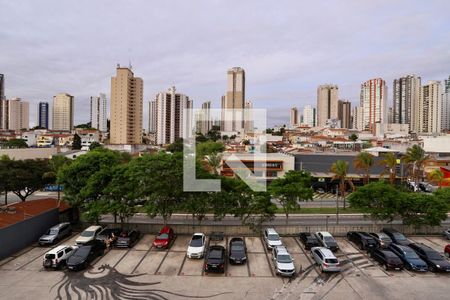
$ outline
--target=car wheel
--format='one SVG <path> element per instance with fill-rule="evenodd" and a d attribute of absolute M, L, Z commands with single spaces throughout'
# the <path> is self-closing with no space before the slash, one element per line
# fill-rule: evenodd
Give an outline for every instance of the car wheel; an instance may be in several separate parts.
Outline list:
<path fill-rule="evenodd" d="M 386 263 L 384 266 L 384 268 L 387 272 L 389 269 Z"/>
<path fill-rule="evenodd" d="M 436 268 L 434 266 L 430 266 L 429 269 L 429 271 L 433 273 L 436 272 Z"/>
<path fill-rule="evenodd" d="M 359 248 L 360 250 L 364 250 L 364 247 L 362 243 L 360 243 Z"/>

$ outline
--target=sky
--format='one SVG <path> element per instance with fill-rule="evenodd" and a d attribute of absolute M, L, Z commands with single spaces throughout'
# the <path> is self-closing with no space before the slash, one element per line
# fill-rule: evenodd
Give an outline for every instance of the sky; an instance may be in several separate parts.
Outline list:
<path fill-rule="evenodd" d="M 289 109 L 294 106 L 301 108 L 308 104 L 316 105 L 317 85 L 330 83 L 339 85 L 339 98 L 359 103 L 360 83 L 372 78 L 382 77 L 388 84 L 388 102 L 392 102 L 392 79 L 411 74 L 422 76 L 422 82 L 447 79 L 450 74 L 450 1 L 390 1 L 337 0 L 333 1 L 247 1 L 241 0 L 139 1 L 135 0 L 105 1 L 84 0 L 72 1 L 24 0 L 18 1 L 0 0 L 0 73 L 5 74 L 6 98 L 18 97 L 30 102 L 30 126 L 35 125 L 38 101 L 52 102 L 52 96 L 63 91 L 75 96 L 75 124 L 89 122 L 89 97 L 102 93 L 110 94 L 110 78 L 114 75 L 117 62 L 126 67 L 131 63 L 135 75 L 144 79 L 144 129 L 148 123 L 148 101 L 154 99 L 155 95 L 175 85 L 177 90 L 194 100 L 194 107 L 200 107 L 204 101 L 211 101 L 214 108 L 220 108 L 220 98 L 226 91 L 226 70 L 239 65 L 246 70 L 246 98 L 253 102 L 255 108 L 268 108 L 268 125 L 289 124 Z"/>

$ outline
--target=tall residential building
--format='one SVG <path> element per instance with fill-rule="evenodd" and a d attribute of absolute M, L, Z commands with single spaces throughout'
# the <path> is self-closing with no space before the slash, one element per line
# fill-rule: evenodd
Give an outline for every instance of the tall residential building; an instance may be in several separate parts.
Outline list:
<path fill-rule="evenodd" d="M 332 119 L 338 119 L 338 85 L 320 85 L 317 90 L 317 126 L 322 127 L 327 124 L 327 120 Z"/>
<path fill-rule="evenodd" d="M 310 105 L 306 105 L 303 109 L 303 121 L 302 123 L 311 127 L 315 127 L 316 125 L 316 108 Z"/>
<path fill-rule="evenodd" d="M 292 107 L 290 111 L 290 123 L 291 127 L 294 127 L 298 125 L 299 124 L 299 120 L 298 111 L 297 107 Z"/>
<path fill-rule="evenodd" d="M 21 100 L 20 98 L 15 98 L 8 100 L 0 100 L 0 105 L 2 114 L 0 118 L 0 129 L 9 130 L 14 130 L 18 131 L 22 129 L 29 129 L 29 103 Z"/>
<path fill-rule="evenodd" d="M 53 99 L 52 124 L 52 129 L 60 131 L 71 131 L 74 126 L 74 97 L 66 93 L 61 93 L 54 96 Z"/>
<path fill-rule="evenodd" d="M 210 113 L 211 105 L 211 101 L 209 101 L 202 103 L 201 109 L 199 113 L 198 125 L 197 131 L 198 131 L 205 135 L 206 134 L 211 130 L 212 126 L 211 111 Z"/>
<path fill-rule="evenodd" d="M 394 108 L 392 107 L 388 107 L 387 118 L 387 123 L 391 124 L 395 123 L 394 120 Z"/>
<path fill-rule="evenodd" d="M 47 102 L 39 102 L 38 107 L 38 126 L 42 128 L 49 129 L 49 103 Z"/>
<path fill-rule="evenodd" d="M 441 133 L 441 107 L 442 87 L 440 81 L 429 81 L 427 85 L 423 85 L 420 89 L 419 108 L 420 113 L 419 116 L 419 132 L 424 133 Z"/>
<path fill-rule="evenodd" d="M 149 102 L 149 132 L 154 133 L 157 131 L 157 116 L 156 105 L 156 101 L 154 100 L 150 101 Z"/>
<path fill-rule="evenodd" d="M 245 70 L 239 67 L 235 67 L 227 70 L 227 90 L 226 94 L 222 99 L 222 131 L 234 131 L 241 132 L 244 128 L 244 119 L 245 97 Z"/>
<path fill-rule="evenodd" d="M 444 80 L 444 90 L 442 96 L 442 107 L 441 112 L 442 110 L 441 117 L 441 129 L 449 131 L 450 129 L 450 76 L 449 76 L 448 80 Z"/>
<path fill-rule="evenodd" d="M 100 92 L 99 96 L 90 96 L 90 117 L 91 127 L 96 129 L 102 132 L 107 132 L 107 99 L 105 94 L 101 93 Z"/>
<path fill-rule="evenodd" d="M 387 123 L 387 89 L 386 84 L 384 80 L 380 78 L 376 78 L 367 81 L 362 84 L 361 83 L 360 104 L 363 108 L 363 122 L 365 130 L 369 130 L 375 132 L 375 123 L 380 123 L 382 124 Z"/>
<path fill-rule="evenodd" d="M 345 128 L 350 129 L 352 125 L 351 120 L 351 102 L 343 100 L 339 100 L 338 103 L 338 119 L 340 120 L 341 124 L 341 128 Z"/>
<path fill-rule="evenodd" d="M 157 144 L 161 145 L 173 143 L 178 138 L 182 138 L 185 130 L 189 130 L 192 128 L 184 128 L 184 125 L 190 124 L 190 120 L 192 117 L 189 112 L 185 112 L 184 109 L 193 109 L 192 100 L 189 100 L 189 97 L 183 94 L 176 93 L 176 88 L 174 87 L 169 88 L 167 92 L 161 92 L 156 95 L 156 113 L 157 117 L 156 128 L 157 128 L 156 135 L 156 140 Z"/>
<path fill-rule="evenodd" d="M 0 100 L 3 100 L 7 99 L 5 97 L 5 79 L 4 74 L 0 74 Z"/>
<path fill-rule="evenodd" d="M 418 117 L 420 113 L 418 109 L 420 87 L 421 85 L 421 77 L 414 75 L 409 75 L 394 80 L 393 85 L 393 123 L 404 124 L 409 124 L 411 131 L 417 132 L 418 121 Z"/>
<path fill-rule="evenodd" d="M 360 130 L 360 131 L 364 130 L 364 116 L 363 107 L 357 106 L 353 108 L 352 121 L 352 128 L 355 129 Z"/>
<path fill-rule="evenodd" d="M 450 75 L 449 78 L 445 80 L 444 81 L 444 93 L 450 93 Z"/>
<path fill-rule="evenodd" d="M 111 99 L 110 144 L 142 144 L 143 101 L 143 81 L 141 78 L 135 77 L 131 69 L 118 65 L 116 71 L 116 76 L 111 78 Z"/>
<path fill-rule="evenodd" d="M 251 101 L 247 101 L 245 102 L 244 113 L 244 132 L 246 133 L 250 133 L 254 131 L 254 123 L 253 108 L 253 104 Z"/>

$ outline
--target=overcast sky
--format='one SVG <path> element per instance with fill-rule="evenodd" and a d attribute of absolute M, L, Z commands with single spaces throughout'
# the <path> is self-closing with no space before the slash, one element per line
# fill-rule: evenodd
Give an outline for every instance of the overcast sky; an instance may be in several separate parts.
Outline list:
<path fill-rule="evenodd" d="M 147 128 L 148 102 L 160 91 L 165 91 L 171 84 L 194 100 L 194 107 L 199 107 L 203 101 L 211 100 L 214 107 L 219 108 L 221 95 L 225 93 L 227 68 L 240 65 L 246 72 L 246 98 L 253 101 L 255 108 L 269 108 L 269 125 L 289 123 L 289 107 L 316 103 L 316 87 L 325 83 L 338 84 L 341 98 L 358 103 L 360 83 L 371 78 L 381 77 L 388 82 L 389 101 L 392 102 L 392 79 L 411 73 L 422 76 L 422 81 L 446 79 L 450 74 L 450 1 L 360 1 L 292 1 L 210 1 L 93 1 L 0 0 L 0 72 L 6 75 L 6 94 L 8 98 L 19 97 L 30 102 L 30 126 L 36 123 L 37 101 L 51 101 L 53 94 L 66 92 L 75 96 L 75 123 L 89 122 L 89 96 L 103 92 L 110 95 L 110 77 L 114 75 L 116 64 L 128 65 L 131 60 L 135 75 L 144 79 L 144 127 Z"/>

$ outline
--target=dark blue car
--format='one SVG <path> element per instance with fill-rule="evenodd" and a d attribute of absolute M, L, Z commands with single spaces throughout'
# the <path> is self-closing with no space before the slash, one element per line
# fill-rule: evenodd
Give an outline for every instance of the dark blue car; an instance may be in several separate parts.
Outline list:
<path fill-rule="evenodd" d="M 394 244 L 392 244 L 387 248 L 393 252 L 403 261 L 404 265 L 408 270 L 422 272 L 426 272 L 428 271 L 428 267 L 426 262 L 421 259 L 416 253 L 414 250 L 407 246 L 400 245 Z"/>

